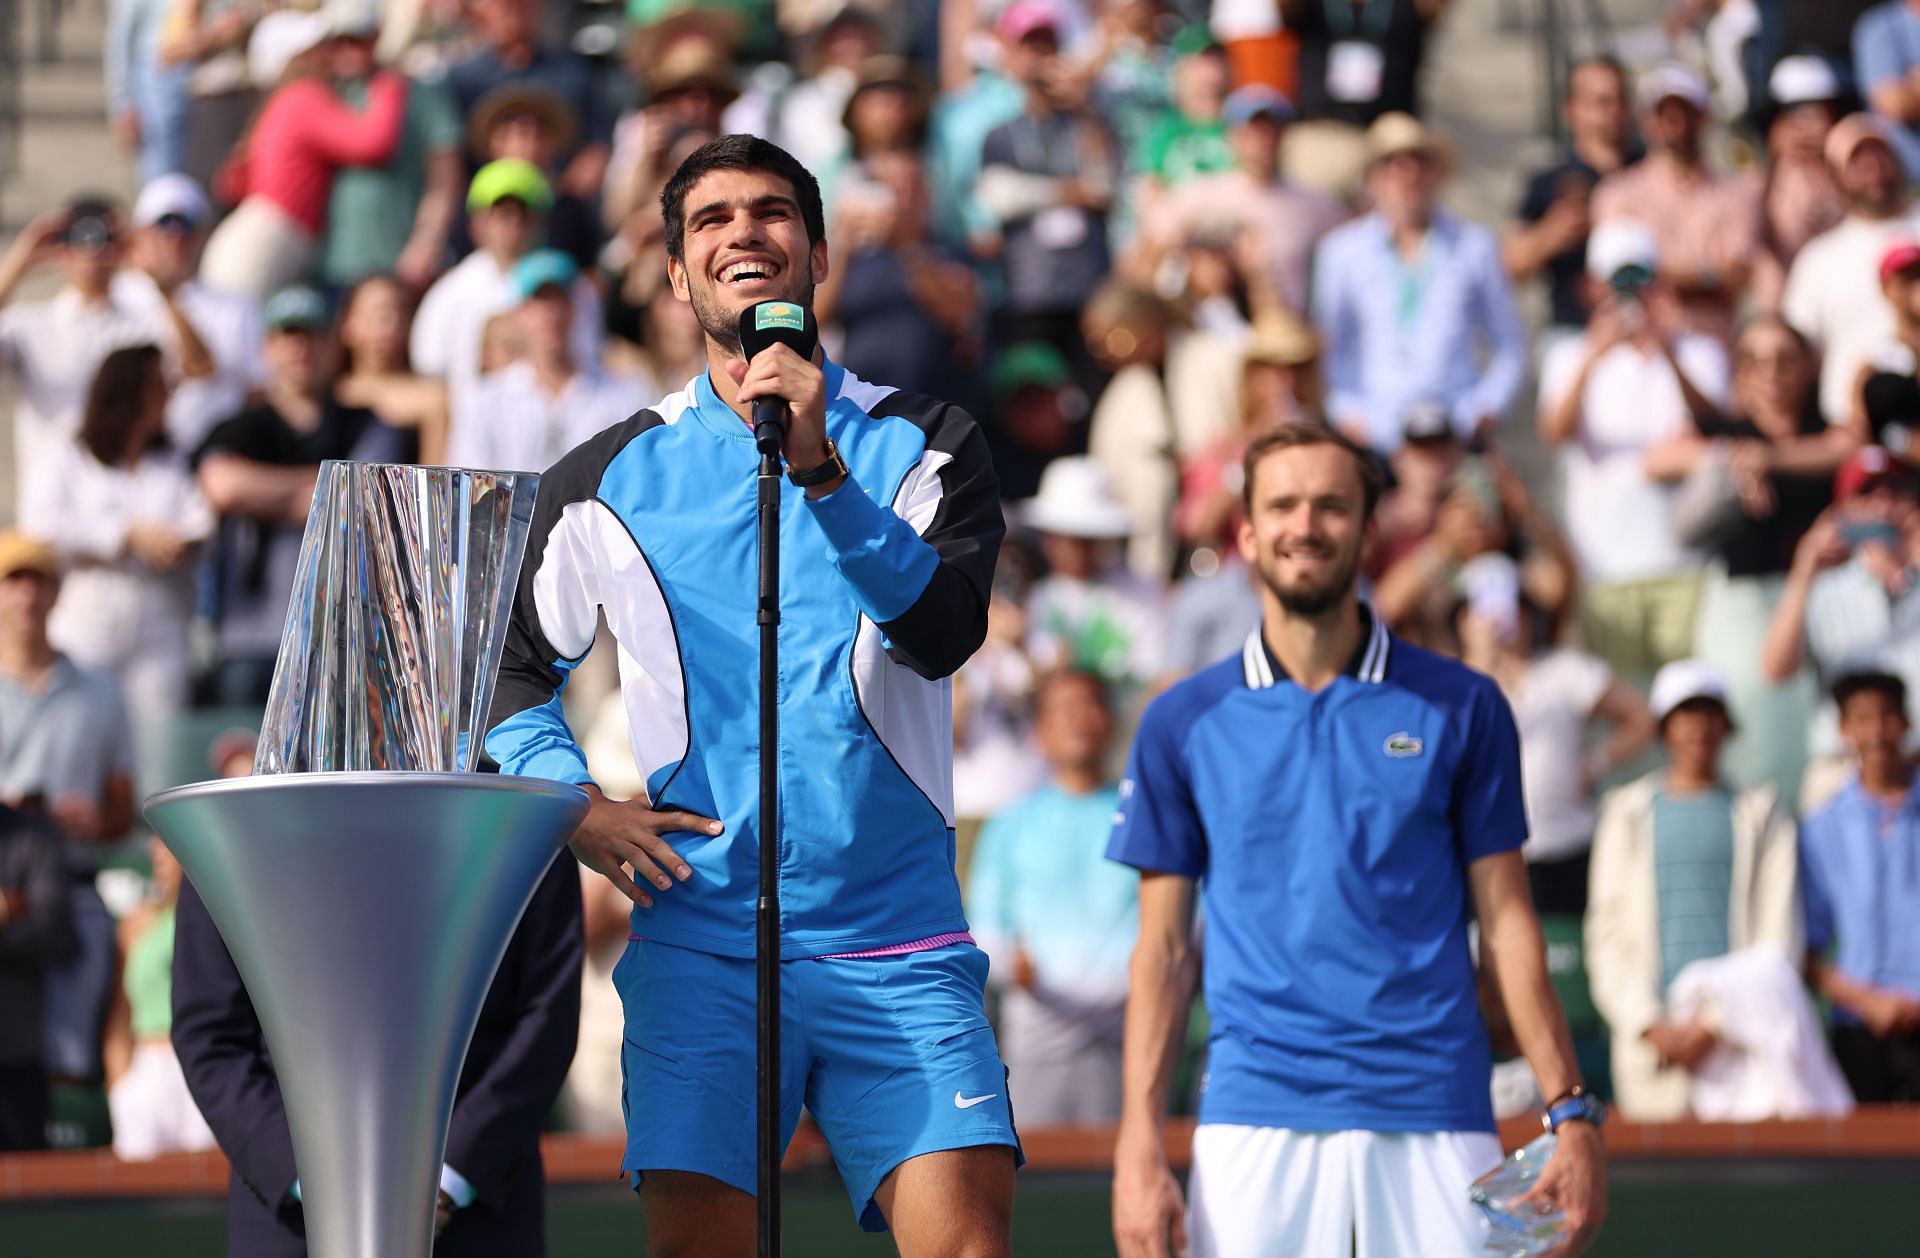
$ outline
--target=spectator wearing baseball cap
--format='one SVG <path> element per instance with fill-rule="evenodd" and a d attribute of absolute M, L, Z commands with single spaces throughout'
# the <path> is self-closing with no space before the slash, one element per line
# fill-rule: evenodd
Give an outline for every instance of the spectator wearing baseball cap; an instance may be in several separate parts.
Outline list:
<path fill-rule="evenodd" d="M 1912 441 L 1913 424 L 1920 419 L 1920 409 L 1912 400 L 1920 385 L 1920 291 L 1920 242 L 1906 236 L 1893 239 L 1881 256 L 1877 271 L 1883 300 L 1892 318 L 1891 336 L 1871 350 L 1857 374 L 1845 425 L 1857 438 L 1889 448 L 1896 457 L 1910 461 L 1920 456 Z"/>
<path fill-rule="evenodd" d="M 1651 227 L 1658 245 L 1661 277 L 1679 297 L 1686 326 L 1728 344 L 1731 340 L 1735 308 L 1749 278 L 1760 243 L 1761 211 L 1756 191 L 1741 180 L 1715 172 L 1707 163 L 1703 141 L 1710 114 L 1710 97 L 1704 80 L 1692 68 L 1676 62 L 1657 65 L 1641 76 L 1636 94 L 1649 154 L 1644 160 L 1605 178 L 1593 192 L 1593 222 L 1632 217 Z"/>
<path fill-rule="evenodd" d="M 1138 147 L 1130 152 L 1130 168 L 1143 178 L 1143 199 L 1149 206 L 1155 196 L 1194 177 L 1231 169 L 1235 159 L 1228 141 L 1224 105 L 1230 86 L 1225 52 L 1203 25 L 1193 24 L 1182 30 L 1173 40 L 1172 92 L 1169 106 L 1160 111 L 1140 136 Z"/>
<path fill-rule="evenodd" d="M 1252 83 L 1228 94 L 1222 112 L 1235 162 L 1233 169 L 1197 176 L 1166 192 L 1150 209 L 1141 226 L 1137 266 L 1143 274 L 1152 274 L 1168 253 L 1199 234 L 1231 241 L 1254 263 L 1245 274 L 1255 315 L 1273 306 L 1304 313 L 1313 249 L 1324 235 L 1348 217 L 1343 205 L 1326 195 L 1291 182 L 1283 176 L 1283 140 L 1297 114 L 1291 102 L 1274 88 Z"/>
<path fill-rule="evenodd" d="M 1746 173 L 1745 180 L 1761 204 L 1763 217 L 1762 250 L 1755 265 L 1750 294 L 1761 310 L 1777 310 L 1792 261 L 1808 242 L 1840 223 L 1847 214 L 1847 201 L 1825 157 L 1826 140 L 1838 117 L 1843 91 L 1836 71 L 1823 57 L 1799 54 L 1781 59 L 1767 80 L 1771 105 L 1764 120 L 1767 162 Z"/>
<path fill-rule="evenodd" d="M 210 565 L 218 583 L 214 629 L 219 655 L 208 686 L 214 703 L 225 706 L 258 706 L 266 700 L 319 465 L 330 458 L 409 463 L 415 455 L 414 435 L 386 426 L 372 410 L 342 402 L 330 374 L 332 314 L 324 297 L 310 286 L 292 286 L 272 294 L 265 304 L 264 381 L 259 400 L 214 428 L 192 456 L 201 491 L 218 516 Z"/>
<path fill-rule="evenodd" d="M 1439 207 L 1439 191 L 1455 161 L 1452 147 L 1417 118 L 1398 112 L 1380 116 L 1366 132 L 1370 214 L 1330 231 L 1316 248 L 1313 273 L 1313 318 L 1326 347 L 1327 419 L 1335 427 L 1386 455 L 1401 443 L 1400 419 L 1412 398 L 1431 398 L 1447 406 L 1463 439 L 1503 419 L 1527 368 L 1528 346 L 1493 233 Z"/>
<path fill-rule="evenodd" d="M 1801 248 L 1789 269 L 1780 313 L 1810 340 L 1822 359 L 1819 389 L 1821 411 L 1830 422 L 1847 423 L 1852 415 L 1853 397 L 1861 368 L 1895 334 L 1892 309 L 1883 298 L 1877 267 L 1889 246 L 1899 239 L 1920 239 L 1920 215 L 1910 206 L 1900 166 L 1884 123 L 1870 113 L 1854 113 L 1840 119 L 1825 135 L 1825 159 L 1849 207 L 1845 219 Z"/>
<path fill-rule="evenodd" d="M 542 246 L 547 212 L 553 203 L 553 186 L 535 164 L 520 158 L 499 158 L 483 166 L 474 174 L 467 193 L 469 226 L 476 248 L 433 284 L 416 312 L 410 342 L 413 370 L 446 380 L 451 415 L 450 440 L 458 441 L 460 430 L 471 411 L 473 390 L 480 378 L 483 333 L 489 318 L 517 307 L 520 299 L 513 280 L 515 265 Z M 572 361 L 583 364 L 598 364 L 603 340 L 601 302 L 590 282 L 581 275 L 572 282 Z"/>
<path fill-rule="evenodd" d="M 1054 345 L 1039 341 L 1022 341 L 1001 349 L 992 360 L 987 376 L 994 422 L 983 425 L 1003 496 L 1011 502 L 1034 496 L 1046 465 L 1072 449 L 1088 411 L 1087 397 L 1077 386 L 1068 360 Z"/>
<path fill-rule="evenodd" d="M 1868 106 L 1884 125 L 1909 183 L 1920 179 L 1920 94 L 1912 87 L 1913 72 L 1920 67 L 1920 13 L 1902 0 L 1885 0 L 1860 14 L 1852 30 L 1853 73 Z"/>
<path fill-rule="evenodd" d="M 1588 590 L 1583 605 L 1587 645 L 1623 675 L 1643 678 L 1664 663 L 1691 653 L 1702 555 L 1671 521 L 1674 488 L 1651 475 L 1645 461 L 1651 451 L 1693 432 L 1693 413 L 1726 408 L 1730 372 L 1725 349 L 1714 338 L 1683 327 L 1675 296 L 1665 282 L 1656 228 L 1634 219 L 1616 218 L 1596 225 L 1586 245 L 1587 285 L 1594 314 L 1582 334 L 1553 345 L 1542 364 L 1538 424 L 1543 441 L 1564 450 L 1567 537 Z"/>
<path fill-rule="evenodd" d="M 1609 56 L 1595 56 L 1575 63 L 1569 71 L 1561 115 L 1568 135 L 1566 148 L 1557 159 L 1530 177 L 1516 215 L 1519 221 L 1503 243 L 1503 258 L 1515 284 L 1543 274 L 1549 291 L 1551 325 L 1560 337 L 1584 326 L 1591 311 L 1585 279 L 1585 243 L 1591 228 L 1591 194 L 1601 179 L 1639 160 L 1642 154 L 1633 132 L 1627 75 L 1621 64 Z"/>
<path fill-rule="evenodd" d="M 315 277 L 337 291 L 375 274 L 395 274 L 417 293 L 425 289 L 445 266 L 466 168 L 463 152 L 464 121 L 444 80 L 410 78 L 396 148 L 390 160 L 380 165 L 350 166 L 339 170 L 329 194 L 325 230 L 316 262 Z M 372 0 L 348 0 L 338 11 L 328 67 L 338 93 L 351 108 L 365 108 L 373 81 L 376 43 L 382 35 L 380 6 Z"/>
<path fill-rule="evenodd" d="M 131 219 L 127 266 L 113 278 L 115 302 L 143 311 L 172 328 L 180 372 L 168 403 L 168 435 L 177 449 L 192 450 L 215 424 L 237 412 L 261 380 L 260 352 L 263 330 L 258 302 L 214 288 L 199 278 L 200 258 L 214 216 L 204 191 L 186 174 L 168 174 L 147 183 L 136 198 Z"/>
<path fill-rule="evenodd" d="M 1697 1070 L 1719 1042 L 1713 1026 L 1669 1013 L 1667 995 L 1676 977 L 1689 965 L 1762 944 L 1797 959 L 1802 945 L 1798 906 L 1797 831 L 1791 814 L 1772 785 L 1743 787 L 1724 776 L 1719 755 L 1734 726 L 1724 680 L 1701 660 L 1669 663 L 1655 678 L 1650 703 L 1666 753 L 1663 767 L 1608 794 L 1602 801 L 1591 854 L 1584 952 L 1593 999 L 1610 1027 L 1616 1104 L 1622 1115 L 1641 1122 L 1686 1117 Z"/>
<path fill-rule="evenodd" d="M 480 378 L 473 391 L 469 408 L 458 418 L 449 438 L 447 458 L 453 465 L 511 471 L 542 472 L 573 447 L 658 399 L 660 391 L 654 382 L 637 376 L 602 375 L 597 362 L 579 362 L 572 355 L 573 293 L 580 278 L 579 267 L 567 253 L 548 247 L 526 254 L 515 263 L 509 275 L 514 301 L 510 318 L 524 350 L 517 360 Z"/>
<path fill-rule="evenodd" d="M 565 98 L 543 84 L 527 80 L 510 82 L 492 90 L 476 104 L 465 122 L 469 147 L 482 164 L 510 157 L 530 163 L 551 177 L 563 155 L 572 151 L 581 121 Z M 605 237 L 597 198 L 581 197 L 556 184 L 547 214 L 546 243 L 571 255 L 584 271 L 590 269 Z M 472 245 L 462 223 L 453 235 L 454 254 L 463 255 Z"/>

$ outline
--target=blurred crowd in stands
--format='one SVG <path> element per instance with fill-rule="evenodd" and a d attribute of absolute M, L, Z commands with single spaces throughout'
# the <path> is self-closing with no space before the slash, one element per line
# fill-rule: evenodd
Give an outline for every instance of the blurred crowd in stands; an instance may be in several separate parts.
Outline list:
<path fill-rule="evenodd" d="M 1476 222 L 1445 209 L 1453 181 L 1481 177 L 1422 107 L 1421 68 L 1445 0 L 627 0 L 624 11 L 517 0 L 115 0 L 105 62 L 112 123 L 139 173 L 137 198 L 90 197 L 42 211 L 0 252 L 0 368 L 12 388 L 17 513 L 0 557 L 0 1150 L 102 1134 L 77 1097 L 108 1096 L 113 1146 L 127 1156 L 211 1143 L 165 1047 L 176 865 L 139 831 L 134 783 L 246 770 L 319 463 L 348 457 L 535 470 L 706 369 L 699 325 L 666 285 L 659 189 L 681 158 L 718 134 L 750 130 L 786 146 L 820 177 L 833 269 L 815 296 L 828 354 L 863 377 L 964 404 L 987 430 L 1013 527 L 994 584 L 988 642 L 954 681 L 958 847 L 973 929 L 992 955 L 998 1019 L 1023 1125 L 1113 1120 L 1136 879 L 1102 858 L 1128 732 L 1153 693 L 1243 644 L 1261 609 L 1237 536 L 1245 442 L 1275 424 L 1330 424 L 1372 448 L 1388 473 L 1364 594 L 1397 634 L 1497 678 L 1521 728 L 1535 897 L 1589 1080 L 1632 1118 L 1826 1113 L 1920 1095 L 1920 795 L 1914 788 L 1909 691 L 1920 684 L 1920 233 L 1920 2 L 1689 0 L 1668 19 L 1673 57 L 1632 66 L 1598 55 L 1566 76 L 1559 152 L 1524 181 L 1507 222 Z M 583 1028 L 561 1120 L 583 1130 L 619 1130 L 619 1007 L 607 975 L 628 937 L 624 900 L 590 876 Z M 609 660 L 591 657 L 568 686 L 567 708 L 608 794 L 639 791 Z M 1523 1063 L 1495 1073 L 1503 1113 L 1538 1104 Z"/>

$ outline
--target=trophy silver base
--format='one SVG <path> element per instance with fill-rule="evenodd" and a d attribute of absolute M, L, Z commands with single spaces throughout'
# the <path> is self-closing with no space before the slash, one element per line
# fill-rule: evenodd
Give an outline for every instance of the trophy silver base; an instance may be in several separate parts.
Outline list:
<path fill-rule="evenodd" d="M 310 1249 L 315 1258 L 429 1258 L 433 1211 L 455 1090 L 482 1003 L 513 932 L 542 877 L 587 810 L 587 796 L 577 787 L 543 780 L 472 773 L 362 772 L 273 775 L 206 782 L 161 792 L 146 802 L 146 817 L 182 864 L 226 942 L 262 1023 L 291 1126 Z"/>

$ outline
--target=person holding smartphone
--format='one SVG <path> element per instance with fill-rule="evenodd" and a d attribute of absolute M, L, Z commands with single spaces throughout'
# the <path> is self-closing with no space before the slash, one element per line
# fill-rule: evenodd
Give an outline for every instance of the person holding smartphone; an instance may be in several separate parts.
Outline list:
<path fill-rule="evenodd" d="M 1900 677 L 1911 689 L 1920 679 L 1920 508 L 1913 476 L 1882 447 L 1871 445 L 1857 450 L 1841 467 L 1834 480 L 1834 502 L 1801 538 L 1762 643 L 1761 666 L 1766 679 L 1778 686 L 1810 664 L 1817 678 L 1827 683 L 1845 673 L 1870 668 Z M 1853 763 L 1841 739 L 1834 704 L 1824 701 L 1809 733 L 1809 760 L 1799 796 L 1803 815 L 1828 800 L 1852 772 Z"/>
<path fill-rule="evenodd" d="M 100 364 L 115 350 L 149 342 L 166 350 L 169 370 L 176 380 L 209 378 L 216 369 L 193 326 L 176 303 L 177 287 L 149 306 L 130 304 L 113 284 L 123 262 L 128 230 L 122 211 L 105 198 L 89 195 L 35 217 L 0 256 L 0 371 L 10 375 L 18 394 L 13 416 L 17 501 L 53 452 L 78 433 L 86 398 Z M 58 269 L 64 281 L 58 293 L 44 302 L 8 304 L 22 279 L 42 267 Z"/>
<path fill-rule="evenodd" d="M 1664 664 L 1691 654 L 1702 552 L 1685 544 L 1668 518 L 1675 490 L 1656 479 L 1645 461 L 1650 451 L 1692 429 L 1692 415 L 1722 410 L 1730 381 L 1726 353 L 1717 340 L 1684 328 L 1678 298 L 1660 274 L 1659 253 L 1650 226 L 1619 218 L 1596 227 L 1587 244 L 1586 284 L 1595 312 L 1581 335 L 1556 343 L 1543 363 L 1538 422 L 1542 440 L 1563 450 L 1567 474 L 1564 525 L 1587 592 L 1584 603 L 1586 645 L 1621 674 L 1644 679 Z"/>

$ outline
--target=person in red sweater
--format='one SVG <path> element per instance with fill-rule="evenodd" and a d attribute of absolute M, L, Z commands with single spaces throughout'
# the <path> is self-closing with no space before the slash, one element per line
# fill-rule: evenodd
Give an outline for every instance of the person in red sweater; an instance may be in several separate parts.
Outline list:
<path fill-rule="evenodd" d="M 208 285 L 260 299 L 306 277 L 318 242 L 335 173 L 342 166 L 379 166 L 390 160 L 399 144 L 407 94 L 405 77 L 385 70 L 371 77 L 364 110 L 354 110 L 339 98 L 324 76 L 330 43 L 343 33 L 331 13 L 284 10 L 261 19 L 249 45 L 249 63 L 255 82 L 272 93 L 255 119 L 233 173 L 240 204 L 210 237 L 202 261 L 202 278 Z"/>

